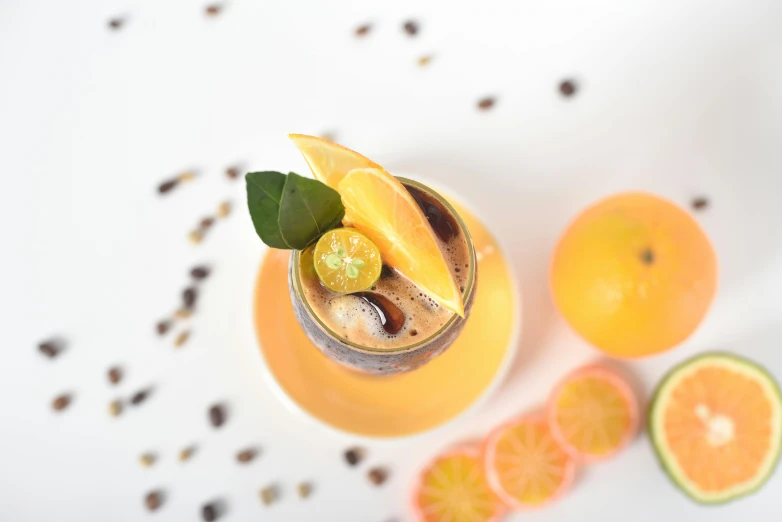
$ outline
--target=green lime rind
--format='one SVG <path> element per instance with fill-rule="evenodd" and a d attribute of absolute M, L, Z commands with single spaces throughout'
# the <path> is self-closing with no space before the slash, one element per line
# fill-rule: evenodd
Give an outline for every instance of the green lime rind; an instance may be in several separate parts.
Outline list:
<path fill-rule="evenodd" d="M 761 365 L 739 356 L 724 352 L 708 352 L 691 358 L 672 368 L 664 377 L 658 385 L 651 402 L 648 415 L 648 429 L 655 453 L 663 469 L 675 485 L 692 500 L 701 504 L 712 505 L 724 504 L 755 493 L 762 488 L 775 471 L 782 452 L 782 392 L 779 385 L 772 375 Z M 732 368 L 755 378 L 768 393 L 768 397 L 772 402 L 772 427 L 777 435 L 771 437 L 772 443 L 777 442 L 769 450 L 767 458 L 757 476 L 752 480 L 735 486 L 727 492 L 716 494 L 703 491 L 684 476 L 684 472 L 680 469 L 674 455 L 667 451 L 661 420 L 670 392 L 689 370 L 696 366 L 708 366 L 709 364 Z"/>

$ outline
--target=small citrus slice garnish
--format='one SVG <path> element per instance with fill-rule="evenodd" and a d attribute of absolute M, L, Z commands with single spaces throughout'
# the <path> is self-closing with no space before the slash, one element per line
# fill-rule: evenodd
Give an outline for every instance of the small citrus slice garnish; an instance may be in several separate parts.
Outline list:
<path fill-rule="evenodd" d="M 551 432 L 545 418 L 535 416 L 520 418 L 493 430 L 486 439 L 484 453 L 486 474 L 490 485 L 497 495 L 509 506 L 518 510 L 540 507 L 553 501 L 565 493 L 571 485 L 575 474 L 575 461 L 558 445 Z"/>
<path fill-rule="evenodd" d="M 300 134 L 290 134 L 289 136 L 306 160 L 315 178 L 336 190 L 340 181 L 351 170 L 358 168 L 383 168 L 357 152 L 319 137 Z"/>
<path fill-rule="evenodd" d="M 440 455 L 421 472 L 413 492 L 413 506 L 419 522 L 498 522 L 504 515 L 506 508 L 490 488 L 485 475 L 479 449 L 472 446 L 468 446 Z"/>
<path fill-rule="evenodd" d="M 697 502 L 711 504 L 724 503 L 755 492 L 772 476 L 782 450 L 782 392 L 772 376 L 763 368 L 749 360 L 725 353 L 707 353 L 692 358 L 673 368 L 657 387 L 649 414 L 649 433 L 658 457 L 668 475 L 682 491 Z M 770 495 L 779 494 L 778 488 Z"/>
<path fill-rule="evenodd" d="M 326 232 L 318 241 L 313 252 L 315 270 L 320 280 L 327 288 L 340 293 L 351 293 L 367 290 L 373 285 L 380 275 L 382 268 L 382 262 L 379 248 L 369 238 L 357 230 L 349 228 L 340 228 Z"/>
<path fill-rule="evenodd" d="M 623 378 L 609 369 L 597 366 L 588 366 L 576 370 L 564 378 L 551 394 L 548 406 L 548 415 L 552 433 L 562 447 L 579 460 L 590 462 L 608 458 L 628 444 L 637 433 L 639 422 L 638 404 L 632 389 Z"/>
<path fill-rule="evenodd" d="M 413 282 L 439 304 L 463 317 L 464 311 L 462 297 L 438 244 L 435 234 L 423 212 L 410 194 L 396 178 L 379 168 L 353 169 L 343 178 L 338 187 L 346 211 L 345 218 L 356 228 L 362 231 L 378 245 L 384 260 Z"/>

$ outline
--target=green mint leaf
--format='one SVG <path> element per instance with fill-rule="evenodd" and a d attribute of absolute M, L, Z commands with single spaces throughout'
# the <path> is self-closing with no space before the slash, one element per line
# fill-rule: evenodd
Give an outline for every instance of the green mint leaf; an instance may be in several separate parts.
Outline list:
<path fill-rule="evenodd" d="M 303 177 L 291 172 L 287 176 L 279 205 L 278 221 L 281 238 L 291 248 L 302 250 L 319 238 L 323 233 L 338 226 L 344 216 L 345 210 L 338 192 L 324 184 L 313 179 Z"/>
<path fill-rule="evenodd" d="M 265 244 L 273 248 L 286 249 L 293 248 L 283 239 L 278 222 L 279 210 L 286 178 L 283 173 L 271 171 L 247 173 L 245 177 L 247 192 L 248 207 L 256 232 Z"/>

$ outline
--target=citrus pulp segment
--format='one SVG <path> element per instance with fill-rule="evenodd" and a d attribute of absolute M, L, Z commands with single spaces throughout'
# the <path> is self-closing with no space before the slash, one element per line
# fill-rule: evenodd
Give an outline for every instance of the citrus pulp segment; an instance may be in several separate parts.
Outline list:
<path fill-rule="evenodd" d="M 290 134 L 289 136 L 306 160 L 315 178 L 336 190 L 341 179 L 351 170 L 358 168 L 382 168 L 377 164 L 360 154 L 352 150 L 319 137 L 300 134 Z"/>
<path fill-rule="evenodd" d="M 382 269 L 382 263 L 379 249 L 370 239 L 360 232 L 351 228 L 338 228 L 325 233 L 318 241 L 314 249 L 313 258 L 315 270 L 321 282 L 329 289 L 341 293 L 350 293 L 363 291 L 369 289 L 379 277 Z"/>

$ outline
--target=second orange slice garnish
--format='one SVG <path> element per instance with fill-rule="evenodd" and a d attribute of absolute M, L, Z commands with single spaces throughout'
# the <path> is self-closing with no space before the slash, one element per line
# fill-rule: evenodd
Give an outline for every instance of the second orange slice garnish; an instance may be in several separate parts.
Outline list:
<path fill-rule="evenodd" d="M 419 206 L 401 182 L 382 169 L 370 168 L 351 170 L 337 186 L 345 208 L 345 219 L 376 243 L 384 261 L 412 281 L 430 297 L 441 305 L 463 317 L 464 311 L 462 297 L 438 244 L 435 234 Z"/>
<path fill-rule="evenodd" d="M 300 134 L 290 134 L 289 136 L 306 160 L 315 178 L 336 190 L 339 183 L 349 171 L 358 168 L 383 168 L 357 152 L 319 137 Z"/>

